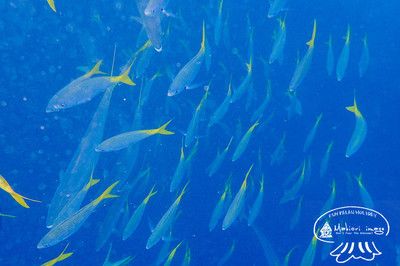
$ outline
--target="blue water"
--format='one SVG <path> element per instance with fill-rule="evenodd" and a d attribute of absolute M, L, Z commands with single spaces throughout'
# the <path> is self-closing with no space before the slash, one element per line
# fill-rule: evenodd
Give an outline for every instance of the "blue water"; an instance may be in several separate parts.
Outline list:
<path fill-rule="evenodd" d="M 385 215 L 391 226 L 391 232 L 378 243 L 382 253 L 370 265 L 396 265 L 396 248 L 400 240 L 397 234 L 400 222 L 399 179 L 399 74 L 399 4 L 394 1 L 314 1 L 288 1 L 286 10 L 277 17 L 286 18 L 287 39 L 282 63 L 264 64 L 262 60 L 268 60 L 273 41 L 272 32 L 277 26 L 276 18 L 267 18 L 268 1 L 223 1 L 223 33 L 218 47 L 214 43 L 214 27 L 219 1 L 170 1 L 166 9 L 174 15 L 163 19 L 163 51 L 154 53 L 142 77 L 131 76 L 137 86 L 118 85 L 113 93 L 104 134 L 105 139 L 130 129 L 142 86 L 158 71 L 162 76 L 154 81 L 143 109 L 142 129 L 155 128 L 173 118 L 169 128 L 176 133 L 170 136 L 155 136 L 136 144 L 139 151 L 137 159 L 127 160 L 133 169 L 129 175 L 130 181 L 150 167 L 150 177 L 133 188 L 112 235 L 100 251 L 96 251 L 96 240 L 102 233 L 100 229 L 116 199 L 104 200 L 76 234 L 56 246 L 40 250 L 36 248 L 38 242 L 47 233 L 46 222 L 47 210 L 59 182 L 59 173 L 65 171 L 87 128 L 100 100 L 100 95 L 87 103 L 55 113 L 45 113 L 49 99 L 69 82 L 80 76 L 100 58 L 104 61 L 102 70 L 110 73 L 115 48 L 115 73 L 123 67 L 146 37 L 136 19 L 139 15 L 134 1 L 56 1 L 57 13 L 53 12 L 45 1 L 4 1 L 0 1 L 0 172 L 18 193 L 43 202 L 28 202 L 30 209 L 21 208 L 5 191 L 0 191 L 1 205 L 0 212 L 17 216 L 13 218 L 0 217 L 0 265 L 38 265 L 57 256 L 68 242 L 73 256 L 60 263 L 67 265 L 101 265 L 112 242 L 111 261 L 134 255 L 133 265 L 153 265 L 163 242 L 146 251 L 145 246 L 151 230 L 178 195 L 169 191 L 170 180 L 178 163 L 182 139 L 197 106 L 204 94 L 202 87 L 185 91 L 175 97 L 167 97 L 168 87 L 179 69 L 197 53 L 201 40 L 201 23 L 205 20 L 211 63 L 208 72 L 204 63 L 194 83 L 209 86 L 209 95 L 203 108 L 197 133 L 198 151 L 192 159 L 183 183 L 190 182 L 179 208 L 179 214 L 172 228 L 171 249 L 183 241 L 171 265 L 180 265 L 187 246 L 191 249 L 191 265 L 216 265 L 235 242 L 235 248 L 225 265 L 270 265 L 271 252 L 276 254 L 280 266 L 287 252 L 295 247 L 288 265 L 299 265 L 313 236 L 313 226 L 331 192 L 331 182 L 336 180 L 336 197 L 332 208 L 350 205 L 364 206 L 354 176 L 363 173 L 363 183 L 374 203 L 374 209 Z M 207 228 L 212 211 L 222 192 L 227 179 L 232 174 L 232 194 L 236 194 L 249 167 L 254 163 L 254 168 L 248 180 L 247 196 L 243 212 L 231 227 L 222 232 L 220 223 L 212 233 Z M 318 24 L 313 59 L 310 69 L 296 93 L 302 105 L 302 116 L 288 117 L 288 86 L 296 65 L 297 57 L 305 54 L 315 18 Z M 225 97 L 230 79 L 234 91 L 245 77 L 250 48 L 249 31 L 254 33 L 253 68 L 253 85 L 239 101 L 232 104 L 222 122 L 208 130 L 207 125 L 211 115 Z M 332 34 L 335 61 L 343 46 L 347 25 L 351 26 L 350 58 L 345 77 L 340 83 L 326 74 L 327 39 Z M 124 151 L 101 154 L 93 176 L 102 180 L 90 190 L 84 202 L 88 203 L 121 176 L 112 176 Z M 360 110 L 368 123 L 367 137 L 359 150 L 350 158 L 345 158 L 345 151 L 354 127 L 354 115 L 346 111 L 344 107 L 352 105 L 355 92 Z M 272 98 L 242 157 L 231 163 L 232 154 L 240 139 L 251 125 L 250 117 L 264 98 L 267 80 L 271 80 Z M 284 204 L 279 203 L 285 189 L 283 185 L 288 176 L 309 157 L 312 172 L 296 199 Z M 150 201 L 138 229 L 130 239 L 122 241 L 120 233 L 127 219 L 155 183 L 158 193 Z M 261 175 L 265 175 L 265 193 L 261 213 L 254 224 L 272 246 L 265 252 L 252 227 L 247 226 L 248 212 L 257 195 Z M 218 150 L 223 150 L 233 135 L 234 141 L 221 168 L 211 179 L 205 170 L 213 160 Z M 335 259 L 327 254 L 324 242 L 317 242 L 314 261 L 308 261 L 308 265 L 336 265 Z M 370 57 L 368 69 L 363 79 L 358 76 L 358 62 L 361 55 L 362 39 L 367 34 Z M 317 117 L 321 112 L 324 116 L 308 153 L 303 152 L 304 142 Z M 284 157 L 279 165 L 270 166 L 271 155 L 285 132 L 286 136 Z M 330 141 L 334 142 L 327 173 L 323 178 L 319 176 L 320 161 Z M 289 225 L 301 196 L 303 201 L 299 222 L 291 231 Z M 366 261 L 352 260 L 347 265 L 367 265 Z M 186 156 L 193 149 L 193 145 L 185 149 Z M 124 191 L 121 185 L 115 193 Z"/>

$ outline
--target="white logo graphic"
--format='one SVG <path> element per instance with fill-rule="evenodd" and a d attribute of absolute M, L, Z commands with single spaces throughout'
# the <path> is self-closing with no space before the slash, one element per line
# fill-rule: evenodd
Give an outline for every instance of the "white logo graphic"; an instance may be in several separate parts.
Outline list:
<path fill-rule="evenodd" d="M 320 241 L 327 243 L 335 243 L 339 245 L 329 254 L 336 258 L 336 263 L 346 263 L 352 259 L 370 261 L 374 260 L 375 257 L 383 253 L 377 248 L 376 243 L 384 237 L 388 236 L 390 229 L 389 221 L 380 213 L 372 209 L 358 206 L 346 206 L 331 210 L 321 215 L 314 223 L 314 236 Z"/>

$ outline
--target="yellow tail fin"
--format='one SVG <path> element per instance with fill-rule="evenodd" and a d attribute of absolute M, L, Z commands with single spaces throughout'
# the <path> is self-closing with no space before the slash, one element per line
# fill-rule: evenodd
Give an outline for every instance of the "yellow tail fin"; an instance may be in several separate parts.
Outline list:
<path fill-rule="evenodd" d="M 188 184 L 189 184 L 189 180 L 185 185 L 181 192 L 177 198 L 175 202 L 177 204 L 179 204 L 183 196 L 186 192 Z"/>
<path fill-rule="evenodd" d="M 110 77 L 111 82 L 117 83 L 121 83 L 120 82 L 131 86 L 135 86 L 136 84 L 130 79 L 129 74 L 131 70 L 132 66 L 133 65 L 130 65 L 127 70 L 124 71 L 121 75 L 117 76 Z"/>
<path fill-rule="evenodd" d="M 94 75 L 99 74 L 107 74 L 104 72 L 100 71 L 100 67 L 102 63 L 102 60 L 99 60 L 91 70 L 84 75 L 85 78 L 88 78 Z"/>
<path fill-rule="evenodd" d="M 156 128 L 155 134 L 168 135 L 176 134 L 174 132 L 166 130 L 166 127 L 170 124 L 172 120 L 170 120 L 167 122 L 157 129 Z"/>
<path fill-rule="evenodd" d="M 55 5 L 54 0 L 47 0 L 48 3 L 51 8 L 55 13 L 56 11 L 56 9 Z"/>
<path fill-rule="evenodd" d="M 146 205 L 147 204 L 151 197 L 155 195 L 157 192 L 155 189 L 155 185 L 154 185 L 149 193 L 143 201 Z"/>
<path fill-rule="evenodd" d="M 358 108 L 356 101 L 356 99 L 354 96 L 354 101 L 353 106 L 350 106 L 346 107 L 347 110 L 355 114 L 355 116 L 360 117 L 362 117 L 362 115 Z"/>
<path fill-rule="evenodd" d="M 255 164 L 252 164 L 246 174 L 245 179 L 244 179 L 240 189 L 242 189 L 240 190 L 246 189 L 247 185 L 247 181 L 248 177 L 249 176 L 254 165 Z"/>
<path fill-rule="evenodd" d="M 347 31 L 345 39 L 345 43 L 348 45 L 350 42 L 350 36 L 351 32 L 350 25 L 348 25 Z"/>
<path fill-rule="evenodd" d="M 99 180 L 101 179 L 93 179 L 91 176 L 90 179 L 88 183 L 86 184 L 85 189 L 87 191 L 92 187 L 101 181 Z"/>
<path fill-rule="evenodd" d="M 260 124 L 258 119 L 249 129 L 249 133 L 250 132 L 254 131 L 255 127 L 259 125 Z"/>
<path fill-rule="evenodd" d="M 15 192 L 14 192 L 10 193 L 10 194 L 15 201 L 19 204 L 25 208 L 30 208 L 26 202 L 25 203 L 24 197 L 19 194 Z"/>
<path fill-rule="evenodd" d="M 120 196 L 111 194 L 110 193 L 115 186 L 120 182 L 118 180 L 111 185 L 97 198 L 93 201 L 93 205 L 97 205 L 103 200 L 109 198 L 115 198 Z"/>
<path fill-rule="evenodd" d="M 307 42 L 307 44 L 309 47 L 310 48 L 314 47 L 315 39 L 316 35 L 317 25 L 316 21 L 314 18 L 314 23 L 313 27 L 312 38 L 311 37 L 310 41 Z"/>

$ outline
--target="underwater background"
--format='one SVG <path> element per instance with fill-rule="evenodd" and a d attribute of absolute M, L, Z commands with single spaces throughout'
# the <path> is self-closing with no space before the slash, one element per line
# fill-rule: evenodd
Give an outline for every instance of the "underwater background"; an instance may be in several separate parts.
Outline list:
<path fill-rule="evenodd" d="M 0 217 L 0 265 L 39 265 L 59 255 L 67 243 L 72 256 L 59 263 L 66 265 L 103 265 L 111 244 L 110 261 L 133 256 L 132 265 L 151 265 L 164 264 L 171 250 L 183 241 L 171 261 L 171 265 L 183 265 L 190 249 L 190 265 L 285 265 L 285 257 L 289 265 L 337 265 L 336 259 L 328 254 L 333 246 L 320 242 L 312 246 L 314 221 L 326 210 L 353 204 L 371 208 L 383 214 L 391 225 L 389 236 L 380 240 L 379 250 L 383 253 L 370 262 L 353 259 L 346 265 L 400 265 L 399 228 L 400 206 L 399 105 L 400 3 L 393 1 L 354 0 L 300 1 L 287 0 L 283 9 L 272 17 L 268 17 L 268 1 L 191 1 L 173 0 L 157 15 L 162 16 L 161 27 L 162 51 L 158 52 L 151 46 L 137 52 L 148 39 L 135 1 L 55 1 L 56 13 L 45 1 L 1 0 L 0 8 L 0 173 L 18 193 L 42 202 L 29 202 L 29 209 L 22 207 L 4 191 L 0 191 L 1 212 L 15 217 Z M 155 135 L 119 151 L 97 153 L 100 157 L 89 162 L 94 170 L 92 176 L 101 181 L 89 189 L 81 207 L 89 204 L 114 182 L 121 181 L 112 192 L 120 197 L 103 200 L 77 232 L 57 245 L 43 249 L 37 249 L 38 243 L 49 230 L 46 225 L 49 207 L 67 168 L 84 137 L 105 92 L 85 103 L 57 112 L 46 112 L 49 101 L 56 93 L 73 80 L 87 73 L 98 60 L 104 60 L 100 69 L 109 75 L 121 73 L 133 61 L 130 77 L 137 85 L 115 84 L 101 141 L 123 132 L 157 128 L 172 119 L 168 127 L 174 135 Z M 189 88 L 172 97 L 167 94 L 172 81 L 182 67 L 198 53 L 202 39 L 202 21 L 205 25 L 205 53 L 200 68 Z M 145 245 L 153 229 L 189 180 L 188 185 L 164 240 L 148 250 Z M 345 109 L 353 104 L 354 96 L 369 129 L 360 149 L 346 158 L 346 149 L 355 128 L 355 115 Z M 351 28 L 349 61 L 342 80 L 338 81 L 335 73 L 327 75 L 328 40 L 331 35 L 335 67 L 344 45 L 347 28 Z M 314 19 L 317 27 L 312 59 L 303 79 L 294 92 L 288 89 L 296 66 L 310 48 L 306 44 L 312 36 Z M 247 63 L 251 65 L 251 81 L 237 101 L 230 103 L 226 113 L 215 125 L 209 126 L 210 118 L 225 99 L 229 86 L 235 93 L 249 74 Z M 122 233 L 131 215 L 154 186 L 157 192 L 149 201 L 138 228 L 128 239 L 122 241 Z M 234 222 L 229 228 L 221 231 L 221 223 L 235 195 L 242 190 L 246 173 L 254 163 L 247 181 L 245 198 Z M 228 185 L 230 193 L 219 224 L 210 232 L 209 223 L 213 210 Z M 267 62 L 283 21 L 287 38 L 280 59 L 273 63 Z M 186 163 L 178 190 L 170 192 L 170 184 L 180 162 L 181 146 L 184 151 Z M 262 178 L 265 182 L 261 209 L 253 225 L 248 225 L 249 216 L 258 195 Z M 210 177 L 208 168 L 218 153 L 226 148 L 232 136 L 232 142 L 219 169 Z M 368 41 L 369 62 L 362 78 L 359 73 L 365 35 Z M 231 161 L 234 153 L 258 118 L 258 122 L 239 159 Z M 194 140 L 188 145 L 184 144 L 189 125 L 197 113 Z M 326 174 L 320 174 L 321 162 L 331 141 L 333 142 Z M 323 114 L 309 148 L 303 149 L 319 114 Z M 261 115 L 253 115 L 267 97 L 268 101 Z M 221 33 L 214 31 L 220 17 Z M 299 179 L 303 178 L 300 189 L 294 189 Z M 291 200 L 282 202 L 286 194 Z M 83 176 L 85 185 L 90 176 Z M 362 180 L 356 179 L 362 172 Z"/>

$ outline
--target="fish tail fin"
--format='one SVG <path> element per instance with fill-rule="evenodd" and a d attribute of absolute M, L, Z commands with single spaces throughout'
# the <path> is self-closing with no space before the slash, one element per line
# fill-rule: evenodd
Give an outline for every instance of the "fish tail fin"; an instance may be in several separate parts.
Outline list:
<path fill-rule="evenodd" d="M 113 82 L 118 83 L 120 82 L 131 86 L 135 86 L 136 85 L 135 83 L 129 76 L 132 67 L 132 63 L 122 74 L 118 76 L 112 77 L 109 79 Z"/>
<path fill-rule="evenodd" d="M 246 174 L 245 179 L 244 179 L 242 184 L 241 189 L 245 189 L 247 186 L 247 180 L 249 176 L 254 165 L 255 164 L 252 164 Z"/>
<path fill-rule="evenodd" d="M 315 40 L 317 27 L 317 23 L 315 19 L 314 18 L 313 30 L 311 39 L 306 43 L 310 48 L 314 47 Z"/>
<path fill-rule="evenodd" d="M 118 181 L 116 181 L 105 190 L 99 197 L 95 199 L 93 203 L 94 205 L 98 205 L 102 200 L 109 198 L 115 198 L 120 196 L 112 194 L 111 193 L 112 189 L 120 182 Z"/>
<path fill-rule="evenodd" d="M 175 134 L 174 132 L 166 130 L 166 127 L 170 124 L 172 120 L 170 120 L 157 129 L 156 130 L 156 134 L 166 135 L 170 135 Z"/>
<path fill-rule="evenodd" d="M 231 145 L 233 140 L 233 135 L 230 139 L 230 140 L 228 144 L 225 149 L 227 151 L 228 151 Z"/>
<path fill-rule="evenodd" d="M 260 191 L 264 191 L 264 175 L 262 175 L 262 177 L 260 181 Z"/>
<path fill-rule="evenodd" d="M 183 196 L 186 192 L 188 185 L 190 181 L 188 181 L 185 185 L 181 192 L 177 198 L 176 202 L 177 200 L 178 204 L 181 200 Z"/>
<path fill-rule="evenodd" d="M 30 208 L 26 202 L 24 197 L 21 195 L 15 192 L 11 192 L 13 193 L 10 193 L 11 197 L 19 204 L 25 208 Z"/>
<path fill-rule="evenodd" d="M 346 36 L 345 39 L 345 43 L 347 44 L 351 43 L 350 42 L 351 29 L 350 25 L 348 25 L 347 30 Z"/>
<path fill-rule="evenodd" d="M 89 182 L 86 184 L 85 188 L 86 192 L 88 190 L 95 185 L 100 182 L 100 179 L 93 179 L 91 175 Z"/>
<path fill-rule="evenodd" d="M 47 2 L 51 8 L 54 12 L 57 12 L 56 9 L 55 5 L 54 0 L 47 0 Z"/>
<path fill-rule="evenodd" d="M 94 75 L 99 74 L 106 74 L 106 73 L 101 71 L 100 69 L 101 63 L 102 65 L 102 60 L 99 60 L 91 70 L 84 75 L 87 79 L 88 78 Z"/>
<path fill-rule="evenodd" d="M 68 253 L 62 254 L 58 257 L 58 260 L 57 261 L 59 262 L 64 260 L 68 258 L 73 255 L 73 252 Z"/>
<path fill-rule="evenodd" d="M 155 185 L 154 185 L 149 193 L 144 200 L 144 203 L 147 204 L 151 197 L 155 195 L 156 193 L 157 195 L 157 191 L 155 189 Z"/>
<path fill-rule="evenodd" d="M 206 32 L 205 23 L 203 20 L 202 29 L 202 37 L 201 48 L 200 48 L 203 52 L 206 48 Z"/>

